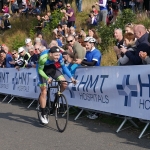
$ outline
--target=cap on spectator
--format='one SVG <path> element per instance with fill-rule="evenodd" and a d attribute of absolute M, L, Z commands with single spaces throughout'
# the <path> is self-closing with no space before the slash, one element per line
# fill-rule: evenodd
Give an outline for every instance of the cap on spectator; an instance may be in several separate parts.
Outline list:
<path fill-rule="evenodd" d="M 18 53 L 20 53 L 24 51 L 25 49 L 23 47 L 19 47 L 21 48 L 18 48 Z"/>
<path fill-rule="evenodd" d="M 32 41 L 31 40 L 30 38 L 26 38 L 25 41 L 26 45 L 27 44 Z"/>
<path fill-rule="evenodd" d="M 53 53 L 60 52 L 60 49 L 56 46 L 52 46 L 54 47 L 50 48 L 49 53 Z"/>
<path fill-rule="evenodd" d="M 0 53 L 7 53 L 3 50 L 0 50 Z"/>

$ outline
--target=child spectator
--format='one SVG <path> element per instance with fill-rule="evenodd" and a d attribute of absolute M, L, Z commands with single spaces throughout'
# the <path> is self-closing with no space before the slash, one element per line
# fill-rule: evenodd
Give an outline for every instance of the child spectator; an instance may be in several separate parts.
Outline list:
<path fill-rule="evenodd" d="M 9 13 L 9 6 L 8 8 L 7 4 L 4 4 L 2 11 L 4 14 L 7 13 Z"/>
<path fill-rule="evenodd" d="M 126 55 L 121 56 L 121 52 L 124 52 L 124 48 L 126 50 L 127 48 L 127 51 L 132 51 L 134 53 L 136 51 L 135 38 L 134 34 L 129 32 L 130 33 L 125 33 L 124 36 L 124 43 L 125 47 L 121 45 L 122 49 L 121 47 L 119 51 L 118 49 L 117 57 L 118 55 L 118 65 L 134 65 L 129 59 Z"/>
<path fill-rule="evenodd" d="M 96 5 L 92 5 L 92 10 L 94 15 L 97 16 L 98 15 L 98 11 L 95 6 Z"/>

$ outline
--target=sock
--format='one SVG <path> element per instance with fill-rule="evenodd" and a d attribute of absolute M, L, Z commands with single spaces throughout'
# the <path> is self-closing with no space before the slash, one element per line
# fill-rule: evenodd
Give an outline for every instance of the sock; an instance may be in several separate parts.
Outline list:
<path fill-rule="evenodd" d="M 46 115 L 45 108 L 41 108 L 41 114 L 42 116 Z"/>

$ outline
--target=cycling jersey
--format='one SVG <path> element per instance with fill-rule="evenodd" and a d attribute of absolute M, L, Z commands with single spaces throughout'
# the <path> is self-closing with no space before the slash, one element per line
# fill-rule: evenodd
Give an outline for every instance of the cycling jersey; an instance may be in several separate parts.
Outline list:
<path fill-rule="evenodd" d="M 49 59 L 49 50 L 44 50 L 46 51 L 43 51 L 40 55 L 38 63 L 38 69 L 37 67 L 39 75 L 41 75 L 44 79 L 48 80 L 49 78 L 49 77 L 44 71 L 44 67 L 47 66 L 52 65 L 50 64 L 55 64 L 55 61 Z M 66 66 L 65 65 L 63 59 L 62 54 L 60 54 L 60 57 L 58 61 L 59 62 L 64 73 L 70 78 L 72 77 L 71 73 L 70 72 Z"/>

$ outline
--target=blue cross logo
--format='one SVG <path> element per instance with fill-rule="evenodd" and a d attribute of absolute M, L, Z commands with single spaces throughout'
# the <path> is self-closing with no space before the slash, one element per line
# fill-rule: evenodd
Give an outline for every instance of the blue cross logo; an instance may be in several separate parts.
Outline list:
<path fill-rule="evenodd" d="M 119 95 L 125 96 L 125 100 L 124 105 L 125 106 L 131 107 L 131 98 L 133 97 L 137 97 L 138 92 L 137 91 L 137 85 L 130 85 L 129 82 L 130 75 L 124 75 L 122 83 L 122 84 L 123 85 L 119 84 L 116 85 Z"/>
<path fill-rule="evenodd" d="M 19 79 L 17 77 L 17 73 L 15 73 L 15 77 L 13 79 L 12 77 L 13 90 L 15 90 L 17 84 L 19 84 Z"/>

